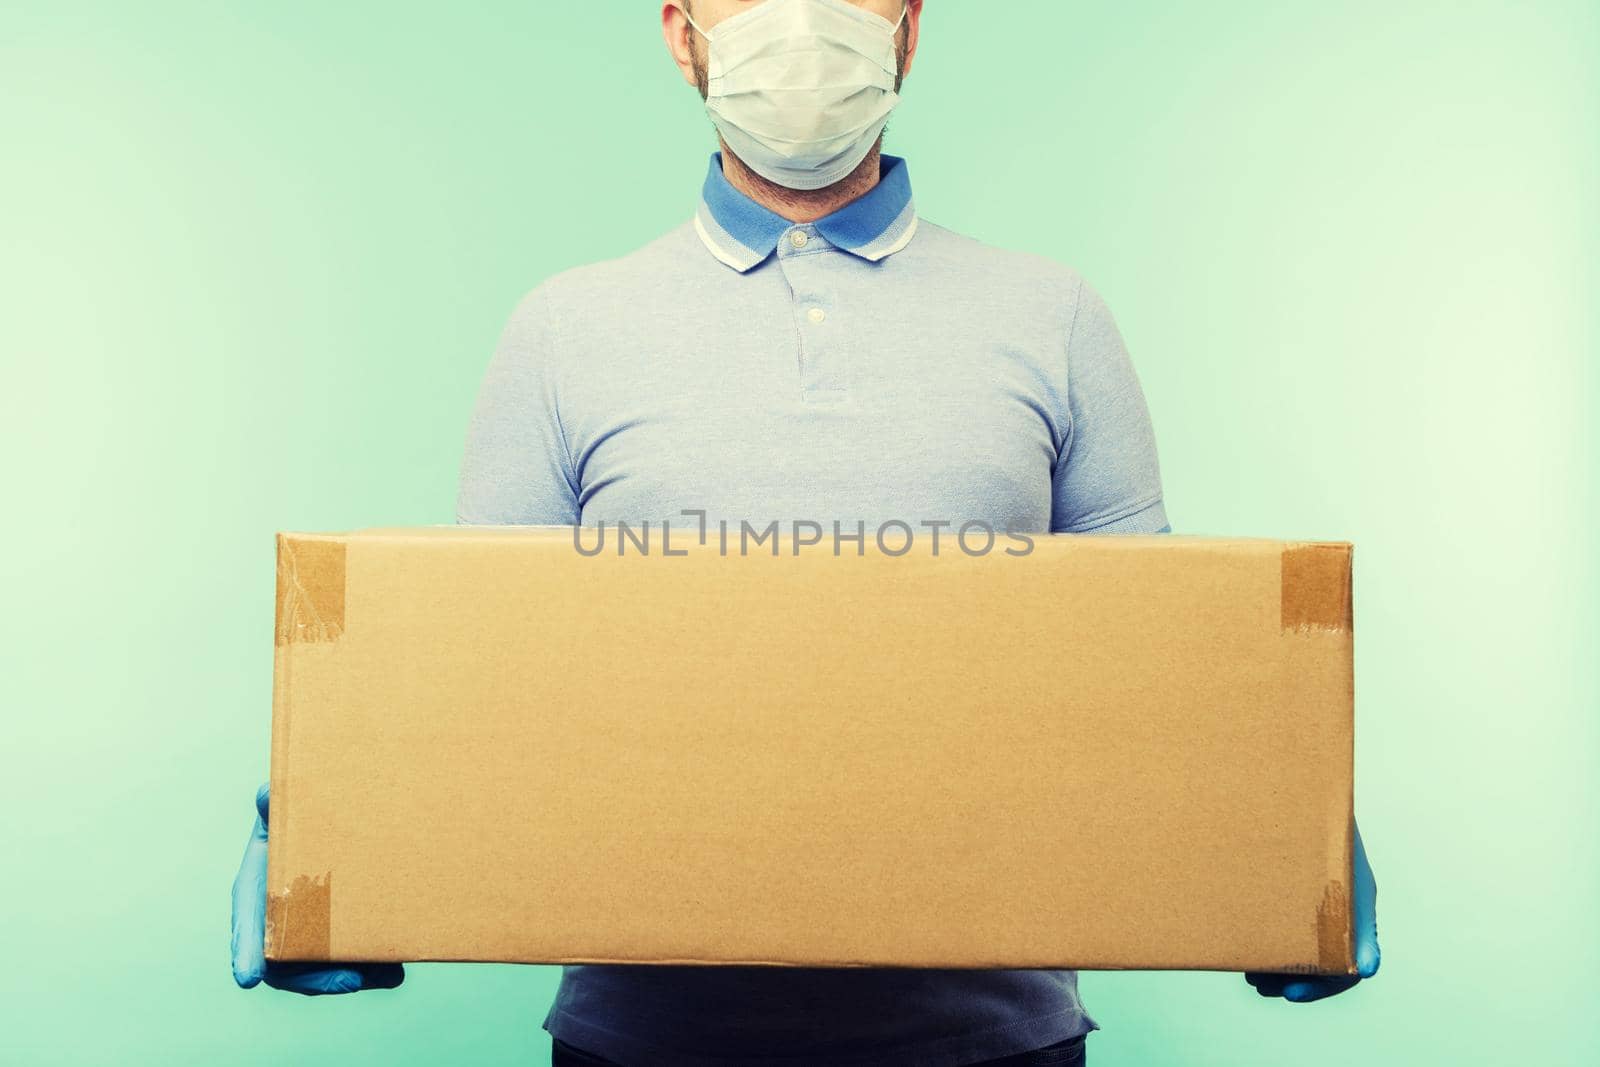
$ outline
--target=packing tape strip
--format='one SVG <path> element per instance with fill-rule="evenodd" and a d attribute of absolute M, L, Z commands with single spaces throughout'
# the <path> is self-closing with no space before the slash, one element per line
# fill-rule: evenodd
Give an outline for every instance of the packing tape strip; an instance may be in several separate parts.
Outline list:
<path fill-rule="evenodd" d="M 330 958 L 331 876 L 330 871 L 319 878 L 303 875 L 297 877 L 287 892 L 270 894 L 267 901 L 266 924 L 266 953 L 269 958 L 292 961 L 325 961 Z"/>
<path fill-rule="evenodd" d="M 345 607 L 346 544 L 343 540 L 302 538 L 280 534 L 278 540 L 276 642 L 278 646 L 300 643 L 337 641 L 344 631 Z"/>
<path fill-rule="evenodd" d="M 1344 884 L 1331 880 L 1327 885 L 1323 901 L 1317 910 L 1319 959 L 1321 973 L 1343 975 L 1350 971 L 1353 947 L 1352 916 Z"/>
<path fill-rule="evenodd" d="M 1290 545 L 1281 553 L 1281 626 L 1284 631 L 1350 633 L 1353 628 L 1351 593 L 1351 545 L 1343 543 L 1306 543 Z"/>

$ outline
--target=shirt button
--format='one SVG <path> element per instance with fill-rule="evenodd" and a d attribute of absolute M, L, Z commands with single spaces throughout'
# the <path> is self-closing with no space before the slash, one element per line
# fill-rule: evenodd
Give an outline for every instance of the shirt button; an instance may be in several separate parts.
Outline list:
<path fill-rule="evenodd" d="M 796 230 L 791 233 L 791 244 L 797 249 L 804 248 L 807 244 L 809 239 L 806 233 L 800 230 Z"/>
<path fill-rule="evenodd" d="M 807 312 L 807 316 L 810 322 L 814 324 L 822 324 L 826 319 L 826 313 L 821 307 L 813 307 Z"/>

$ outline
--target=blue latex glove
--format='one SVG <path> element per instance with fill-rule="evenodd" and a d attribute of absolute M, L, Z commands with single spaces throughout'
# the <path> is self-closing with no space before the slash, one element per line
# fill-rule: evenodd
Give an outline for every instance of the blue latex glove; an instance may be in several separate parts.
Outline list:
<path fill-rule="evenodd" d="M 1344 992 L 1365 979 L 1373 977 L 1379 969 L 1380 953 L 1377 937 L 1375 907 L 1376 887 L 1358 827 L 1354 827 L 1353 867 L 1354 885 L 1353 918 L 1358 976 L 1313 976 L 1264 973 L 1245 973 L 1246 981 L 1264 997 L 1280 997 L 1292 1002 L 1302 1003 L 1315 1001 Z"/>
<path fill-rule="evenodd" d="M 249 989 L 264 981 L 273 988 L 309 995 L 350 993 L 370 989 L 387 989 L 399 986 L 405 977 L 402 964 L 347 964 L 267 962 L 264 956 L 264 931 L 267 874 L 269 793 L 268 785 L 261 786 L 256 799 L 258 815 L 232 890 L 232 970 L 238 986 Z"/>

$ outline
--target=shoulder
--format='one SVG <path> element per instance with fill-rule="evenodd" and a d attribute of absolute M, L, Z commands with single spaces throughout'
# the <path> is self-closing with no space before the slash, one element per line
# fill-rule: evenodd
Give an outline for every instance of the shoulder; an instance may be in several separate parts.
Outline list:
<path fill-rule="evenodd" d="M 974 288 L 983 306 L 1013 321 L 1049 322 L 1051 341 L 1065 351 L 1067 371 L 1076 388 L 1090 387 L 1097 382 L 1112 383 L 1115 388 L 1123 388 L 1134 373 L 1122 331 L 1101 293 L 1074 267 L 1042 255 L 999 248 L 930 223 L 925 234 L 919 231 L 917 240 L 928 239 L 922 253 L 931 280 L 942 276 L 960 279 L 960 286 Z"/>
<path fill-rule="evenodd" d="M 669 286 L 674 278 L 680 277 L 686 264 L 696 263 L 695 252 L 704 255 L 690 221 L 621 256 L 566 268 L 542 280 L 520 298 L 511 316 L 511 325 L 520 328 L 553 328 L 569 317 L 583 317 L 636 307 Z"/>
<path fill-rule="evenodd" d="M 933 285 L 956 285 L 980 295 L 985 303 L 1008 313 L 1045 317 L 1063 330 L 1071 331 L 1083 308 L 1099 314 L 1104 302 L 1077 268 L 1047 256 L 995 246 L 923 219 L 911 248 L 916 248 L 915 263 Z"/>
<path fill-rule="evenodd" d="M 936 263 L 960 264 L 963 269 L 980 272 L 1004 284 L 1046 286 L 1057 292 L 1064 291 L 1075 293 L 1084 283 L 1081 274 L 1071 266 L 1040 254 L 1003 248 L 957 232 L 925 219 L 919 219 L 917 236 L 913 244 L 924 257 Z"/>

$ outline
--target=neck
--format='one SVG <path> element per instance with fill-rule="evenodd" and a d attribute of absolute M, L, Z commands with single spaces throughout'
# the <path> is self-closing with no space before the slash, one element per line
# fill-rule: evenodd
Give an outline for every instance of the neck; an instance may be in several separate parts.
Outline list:
<path fill-rule="evenodd" d="M 793 223 L 808 223 L 827 216 L 870 192 L 880 181 L 881 138 L 854 171 L 834 184 L 817 190 L 794 190 L 770 181 L 752 170 L 723 144 L 722 149 L 723 173 L 731 185 L 754 201 Z"/>

